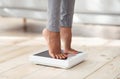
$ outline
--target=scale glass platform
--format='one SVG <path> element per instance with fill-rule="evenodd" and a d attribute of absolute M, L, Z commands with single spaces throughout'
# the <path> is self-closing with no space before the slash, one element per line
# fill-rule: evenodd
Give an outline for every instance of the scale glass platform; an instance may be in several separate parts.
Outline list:
<path fill-rule="evenodd" d="M 72 67 L 76 65 L 85 60 L 86 56 L 86 53 L 80 52 L 77 54 L 69 54 L 67 59 L 63 59 L 65 60 L 51 58 L 48 53 L 48 51 L 45 51 L 41 52 L 39 54 L 39 52 L 35 54 L 34 53 L 31 57 L 30 55 L 30 58 L 29 58 L 32 63 L 42 65 L 51 66 L 56 67 L 63 68 L 67 69 Z"/>

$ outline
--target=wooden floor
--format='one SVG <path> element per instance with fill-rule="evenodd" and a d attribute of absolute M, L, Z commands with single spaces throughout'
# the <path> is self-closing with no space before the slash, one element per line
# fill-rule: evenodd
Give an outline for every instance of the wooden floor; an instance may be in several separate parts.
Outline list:
<path fill-rule="evenodd" d="M 87 56 L 86 61 L 72 68 L 67 70 L 63 69 L 56 68 L 37 65 L 32 64 L 28 59 L 29 55 L 30 55 L 36 51 L 40 50 L 41 51 L 47 49 L 46 46 L 45 42 L 42 36 L 38 35 L 30 34 L 18 34 L 18 35 L 14 33 L 4 33 L 0 34 L 0 79 L 120 79 L 120 40 L 110 40 L 98 38 L 89 38 L 77 37 L 73 37 L 73 40 L 72 47 L 81 51 L 88 53 L 88 58 Z"/>

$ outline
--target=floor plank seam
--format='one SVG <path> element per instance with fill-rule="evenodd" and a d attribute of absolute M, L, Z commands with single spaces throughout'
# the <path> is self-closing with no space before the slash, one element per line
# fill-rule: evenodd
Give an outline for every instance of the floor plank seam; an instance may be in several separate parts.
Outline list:
<path fill-rule="evenodd" d="M 3 73 L 7 72 L 8 71 L 18 67 L 24 65 L 25 63 L 18 65 L 16 65 L 16 66 L 6 70 L 0 73 L 0 74 Z M 21 57 L 22 56 L 26 56 L 30 54 L 28 53 L 27 54 L 23 54 L 19 56 Z M 18 57 L 15 57 L 9 60 L 9 61 L 16 58 Z M 43 47 L 42 50 L 44 49 Z M 27 63 L 29 62 L 25 62 Z M 33 73 L 34 73 L 34 72 L 33 71 Z"/>
<path fill-rule="evenodd" d="M 26 53 L 22 53 L 22 54 L 17 55 L 13 57 L 8 58 L 10 59 L 13 59 L 17 57 L 18 56 L 24 55 Z M 0 61 L 0 63 L 2 63 L 8 61 L 8 60 L 9 59 Z M 25 48 L 26 47 L 21 47 L 17 49 Z M 9 52 L 13 51 L 15 50 L 11 50 Z"/>
<path fill-rule="evenodd" d="M 120 73 L 114 78 L 115 79 L 120 79 Z"/>
<path fill-rule="evenodd" d="M 30 73 L 26 75 L 21 77 L 21 79 L 25 79 L 26 78 L 30 75 L 35 74 L 35 72 L 37 72 L 42 68 L 46 68 L 43 66 L 39 66 L 41 67 L 37 70 Z"/>
<path fill-rule="evenodd" d="M 23 65 L 26 63 L 27 63 L 29 62 L 25 62 L 18 65 L 15 65 L 15 66 L 2 72 L 0 73 L 4 73 L 5 72 L 13 69 Z M 28 54 L 24 54 L 19 57 L 22 57 L 26 56 L 26 58 Z M 14 58 L 9 60 L 9 61 L 6 62 L 8 62 L 12 60 L 18 58 L 18 57 L 14 57 Z M 3 63 L 4 63 L 4 62 L 3 61 Z M 2 63 L 1 62 L 1 64 L 2 64 Z"/>
<path fill-rule="evenodd" d="M 8 71 L 21 66 L 25 64 L 26 63 L 19 65 L 18 65 L 7 70 L 0 73 L 0 75 L 1 75 L 7 72 Z"/>
<path fill-rule="evenodd" d="M 117 59 L 115 58 L 120 57 L 120 55 L 118 56 L 112 57 L 114 58 L 112 59 L 106 63 L 93 72 L 89 74 L 84 78 L 82 79 L 87 79 L 87 78 L 101 69 L 106 65 L 107 65 L 113 61 L 114 61 L 114 59 Z"/>

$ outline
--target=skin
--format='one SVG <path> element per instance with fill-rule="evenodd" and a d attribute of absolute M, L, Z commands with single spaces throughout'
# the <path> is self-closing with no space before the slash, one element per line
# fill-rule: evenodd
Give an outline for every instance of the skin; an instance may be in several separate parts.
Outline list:
<path fill-rule="evenodd" d="M 49 54 L 52 58 L 59 59 L 66 59 L 68 56 L 68 54 L 77 54 L 77 51 L 71 48 L 72 35 L 71 28 L 61 27 L 60 30 L 60 32 L 54 32 L 47 30 L 49 29 L 44 29 L 43 31 L 43 35 L 46 41 L 47 41 L 47 45 L 49 50 Z M 61 40 L 62 40 L 64 45 L 64 50 L 62 54 L 61 50 Z"/>
<path fill-rule="evenodd" d="M 78 54 L 76 53 L 79 52 L 71 48 L 72 36 L 72 32 L 71 28 L 63 27 L 61 27 L 60 30 L 60 35 L 64 45 L 64 53 L 74 54 Z"/>

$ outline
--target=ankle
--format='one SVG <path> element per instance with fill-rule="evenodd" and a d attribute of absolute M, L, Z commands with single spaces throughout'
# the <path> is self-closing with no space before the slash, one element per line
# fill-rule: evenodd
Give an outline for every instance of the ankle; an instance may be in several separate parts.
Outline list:
<path fill-rule="evenodd" d="M 70 51 L 72 49 L 70 48 L 68 49 L 64 49 L 65 54 L 66 53 Z"/>
<path fill-rule="evenodd" d="M 71 48 L 66 48 L 63 50 L 67 51 L 72 49 Z"/>

